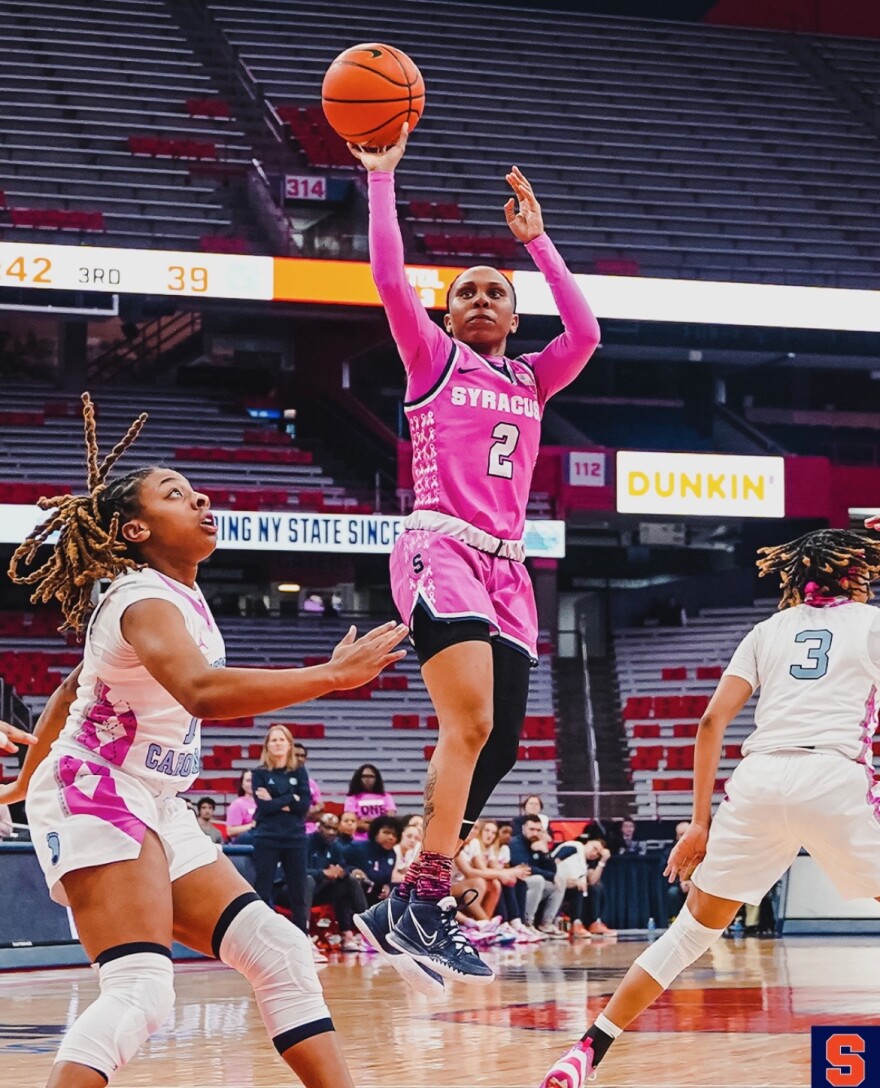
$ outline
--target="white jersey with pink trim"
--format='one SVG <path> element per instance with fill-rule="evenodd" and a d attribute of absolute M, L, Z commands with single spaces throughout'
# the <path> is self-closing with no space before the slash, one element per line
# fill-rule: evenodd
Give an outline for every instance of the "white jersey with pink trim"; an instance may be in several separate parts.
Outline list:
<path fill-rule="evenodd" d="M 725 673 L 743 678 L 760 692 L 755 714 L 756 728 L 743 745 L 744 754 L 811 747 L 836 751 L 848 758 L 870 764 L 878 710 L 877 692 L 880 685 L 880 609 L 841 598 L 833 602 L 820 607 L 805 604 L 783 610 L 753 628 L 736 650 Z"/>
<path fill-rule="evenodd" d="M 498 538 L 518 539 L 522 536 L 531 482 L 540 443 L 542 409 L 532 369 L 526 361 L 483 357 L 461 342 L 451 341 L 447 363 L 433 390 L 405 405 L 412 441 L 415 509 L 437 511 L 452 515 Z"/>
<path fill-rule="evenodd" d="M 182 613 L 187 630 L 213 669 L 225 666 L 225 644 L 199 587 L 190 588 L 150 568 L 117 576 L 93 614 L 87 632 L 77 695 L 56 745 L 61 749 L 120 769 L 144 782 L 153 793 L 168 794 L 185 791 L 200 772 L 200 719 L 194 718 L 153 678 L 121 633 L 121 619 L 126 609 L 138 601 L 155 598 L 170 602 Z"/>

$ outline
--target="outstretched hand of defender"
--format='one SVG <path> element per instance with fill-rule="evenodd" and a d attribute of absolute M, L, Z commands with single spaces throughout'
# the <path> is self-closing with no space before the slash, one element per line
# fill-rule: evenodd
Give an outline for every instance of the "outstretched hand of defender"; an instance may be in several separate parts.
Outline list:
<path fill-rule="evenodd" d="M 515 164 L 506 176 L 506 180 L 516 194 L 506 202 L 503 209 L 508 226 L 519 241 L 527 244 L 545 231 L 541 210 L 530 183 Z M 514 207 L 518 203 L 518 210 Z"/>
<path fill-rule="evenodd" d="M 358 687 L 371 680 L 385 668 L 406 656 L 406 651 L 395 649 L 408 633 L 408 627 L 404 624 L 389 622 L 369 632 L 360 639 L 356 639 L 356 628 L 352 626 L 333 652 L 330 664 L 334 672 L 334 686 L 338 691 Z"/>
<path fill-rule="evenodd" d="M 17 744 L 32 745 L 36 742 L 36 737 L 4 721 L 0 721 L 0 752 L 15 754 L 18 750 Z"/>
<path fill-rule="evenodd" d="M 368 172 L 378 171 L 393 172 L 403 156 L 407 143 L 409 132 L 408 124 L 404 123 L 400 135 L 394 144 L 380 148 L 371 148 L 347 142 L 347 147 L 354 157 L 359 160 Z"/>
<path fill-rule="evenodd" d="M 705 856 L 709 830 L 707 826 L 695 823 L 691 823 L 682 837 L 675 845 L 671 853 L 663 875 L 668 877 L 670 884 L 677 878 L 688 880 L 695 869 Z"/>

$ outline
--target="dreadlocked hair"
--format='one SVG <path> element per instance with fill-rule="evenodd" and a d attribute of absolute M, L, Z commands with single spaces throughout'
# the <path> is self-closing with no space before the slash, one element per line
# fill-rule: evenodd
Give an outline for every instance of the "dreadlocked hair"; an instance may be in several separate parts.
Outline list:
<path fill-rule="evenodd" d="M 865 589 L 871 597 L 870 583 L 880 575 L 880 541 L 855 531 L 830 529 L 811 532 L 783 545 L 760 548 L 757 563 L 760 577 L 778 573 L 783 594 L 778 608 L 792 607 L 803 603 L 812 582 L 822 595 L 832 598 L 837 596 L 852 597 L 855 590 Z"/>
<path fill-rule="evenodd" d="M 92 589 L 99 579 L 112 577 L 139 566 L 119 534 L 120 523 L 136 513 L 136 503 L 140 482 L 153 471 L 152 467 L 139 469 L 109 483 L 105 480 L 110 470 L 136 439 L 148 418 L 146 413 L 141 413 L 107 455 L 99 461 L 94 405 L 88 392 L 82 394 L 88 495 L 61 495 L 39 498 L 37 506 L 52 512 L 15 551 L 10 561 L 9 576 L 14 583 L 36 586 L 30 598 L 32 603 L 47 603 L 54 599 L 59 602 L 63 616 L 61 631 L 71 629 L 80 634 L 92 607 Z M 56 530 L 58 538 L 47 561 L 27 574 L 21 569 L 32 565 L 38 550 Z"/>

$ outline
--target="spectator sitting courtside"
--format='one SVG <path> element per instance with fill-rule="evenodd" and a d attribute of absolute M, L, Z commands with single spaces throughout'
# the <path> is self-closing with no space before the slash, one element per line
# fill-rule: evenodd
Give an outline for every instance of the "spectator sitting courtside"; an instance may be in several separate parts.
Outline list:
<path fill-rule="evenodd" d="M 541 823 L 543 831 L 548 832 L 549 828 L 549 818 L 545 813 L 542 798 L 538 795 L 528 795 L 521 804 L 521 813 L 512 822 L 512 835 L 519 835 L 522 831 L 523 820 L 527 816 L 537 816 Z"/>
<path fill-rule="evenodd" d="M 241 773 L 237 798 L 228 806 L 226 816 L 226 829 L 228 838 L 240 844 L 251 842 L 253 837 L 249 835 L 256 825 L 256 800 L 253 795 L 252 782 L 252 772 L 249 768 Z"/>
<path fill-rule="evenodd" d="M 213 823 L 214 816 L 216 809 L 216 803 L 211 797 L 202 797 L 197 804 L 197 817 L 200 828 L 211 840 L 219 845 L 223 844 L 223 835 Z"/>
<path fill-rule="evenodd" d="M 344 850 L 354 842 L 354 836 L 357 831 L 357 815 L 353 812 L 344 812 L 339 815 L 339 820 L 337 841 L 340 847 Z"/>
<path fill-rule="evenodd" d="M 306 771 L 308 775 L 311 804 L 307 817 L 305 828 L 307 834 L 310 834 L 316 830 L 318 819 L 325 810 L 320 787 L 315 779 Z M 294 747 L 295 754 L 301 768 L 305 769 L 308 756 L 308 750 L 302 742 L 296 741 Z"/>
<path fill-rule="evenodd" d="M 343 810 L 354 812 L 358 821 L 358 829 L 354 836 L 355 842 L 362 842 L 366 840 L 371 821 L 378 816 L 393 816 L 397 810 L 393 797 L 386 791 L 381 774 L 374 764 L 363 764 L 354 773 L 350 782 Z"/>
<path fill-rule="evenodd" d="M 556 863 L 550 855 L 542 824 L 538 814 L 523 817 L 522 833 L 511 838 L 510 847 L 511 866 L 528 866 L 532 875 L 527 878 L 526 909 L 524 921 L 527 926 L 534 926 L 539 912 L 543 906 L 543 921 L 538 927 L 539 932 L 553 938 L 564 936 L 555 923 L 566 890 L 556 883 Z"/>
<path fill-rule="evenodd" d="M 353 915 L 366 909 L 366 901 L 362 885 L 351 873 L 342 851 L 337 842 L 339 820 L 333 813 L 323 813 L 316 829 L 308 838 L 308 875 L 314 883 L 312 904 L 331 903 L 342 937 L 341 951 L 346 952 L 357 952 L 363 950 L 360 940 L 354 933 Z"/>
<path fill-rule="evenodd" d="M 379 815 L 370 822 L 366 841 L 353 843 L 345 852 L 345 860 L 352 874 L 363 883 L 368 904 L 372 905 L 388 895 L 397 858 L 394 848 L 401 836 L 400 823 L 395 816 Z"/>

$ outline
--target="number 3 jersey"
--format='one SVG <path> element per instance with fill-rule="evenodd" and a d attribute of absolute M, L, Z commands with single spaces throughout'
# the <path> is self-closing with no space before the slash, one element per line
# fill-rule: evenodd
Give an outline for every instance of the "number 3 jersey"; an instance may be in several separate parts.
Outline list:
<path fill-rule="evenodd" d="M 370 172 L 369 177 L 371 269 L 407 374 L 407 413 L 412 437 L 415 508 L 450 514 L 496 537 L 510 540 L 522 537 L 529 491 L 540 442 L 541 419 L 547 399 L 570 383 L 585 366 L 599 341 L 599 329 L 589 305 L 552 243 L 543 233 L 526 247 L 547 281 L 565 328 L 544 350 L 514 359 L 484 356 L 446 334 L 432 321 L 405 274 L 403 246 L 397 221 L 392 173 Z"/>
<path fill-rule="evenodd" d="M 162 599 L 178 609 L 189 633 L 211 667 L 225 666 L 224 640 L 198 587 L 190 588 L 149 568 L 117 576 L 91 617 L 85 641 L 83 663 L 75 700 L 55 747 L 83 758 L 102 761 L 141 780 L 156 794 L 176 793 L 187 789 L 200 771 L 200 724 L 148 671 L 122 634 L 121 621 L 126 608 L 144 599 Z"/>
<path fill-rule="evenodd" d="M 835 750 L 849 758 L 871 763 L 873 735 L 877 727 L 877 690 L 880 685 L 880 609 L 841 598 L 822 606 L 802 605 L 784 609 L 758 625 L 741 641 L 725 673 L 740 677 L 760 691 L 755 714 L 756 727 L 743 746 L 743 754 L 807 747 Z"/>

